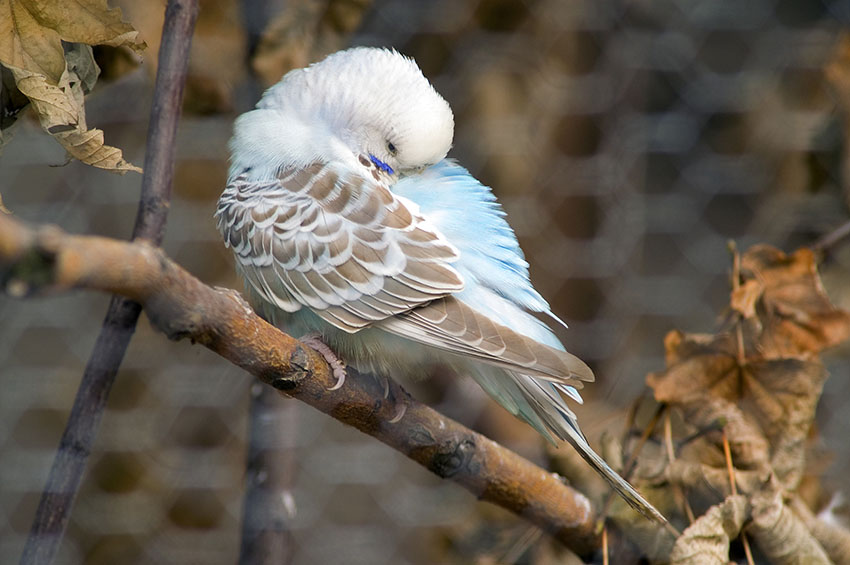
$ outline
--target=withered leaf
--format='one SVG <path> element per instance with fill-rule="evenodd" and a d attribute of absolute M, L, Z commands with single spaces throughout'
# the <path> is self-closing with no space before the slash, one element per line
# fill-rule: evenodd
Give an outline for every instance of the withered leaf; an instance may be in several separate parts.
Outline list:
<path fill-rule="evenodd" d="M 803 248 L 790 255 L 767 245 L 752 246 L 740 259 L 745 286 L 753 279 L 763 286 L 763 292 L 756 308 L 759 323 L 747 324 L 747 350 L 756 349 L 759 355 L 767 359 L 795 357 L 805 359 L 809 358 L 826 348 L 836 345 L 850 337 L 850 313 L 837 308 L 831 303 L 824 290 L 817 271 L 814 254 L 810 249 Z"/>
<path fill-rule="evenodd" d="M 833 563 L 850 563 L 850 531 L 839 525 L 844 521 L 835 515 L 834 506 L 840 504 L 841 494 L 839 493 L 834 496 L 828 507 L 815 516 L 812 512 L 800 498 L 795 496 L 788 505 L 802 522 L 825 551 Z"/>
<path fill-rule="evenodd" d="M 758 300 L 762 295 L 764 287 L 760 280 L 750 279 L 731 291 L 730 307 L 741 314 L 745 318 L 751 318 L 755 316 L 756 312 L 756 304 Z"/>
<path fill-rule="evenodd" d="M 57 86 L 50 84 L 44 76 L 20 69 L 11 68 L 19 89 L 29 98 L 37 113 L 42 128 L 53 136 L 74 157 L 87 164 L 115 172 L 123 173 L 128 171 L 141 172 L 139 168 L 125 161 L 121 150 L 104 144 L 103 132 L 98 129 L 88 129 L 85 118 L 85 110 L 83 102 L 83 82 L 74 72 L 64 72 Z"/>
<path fill-rule="evenodd" d="M 728 471 L 725 467 L 707 465 L 681 459 L 677 459 L 670 464 L 666 471 L 666 475 L 670 482 L 684 487 L 692 494 L 698 494 L 707 500 L 716 500 L 718 494 L 725 496 L 731 495 L 731 488 Z M 752 492 L 758 489 L 765 481 L 770 471 L 762 469 L 763 470 L 735 470 L 735 477 L 736 485 L 739 492 Z"/>
<path fill-rule="evenodd" d="M 71 156 L 91 165 L 118 173 L 141 170 L 125 161 L 119 149 L 105 145 L 102 130 L 89 130 L 86 124 L 83 96 L 94 86 L 98 72 L 89 45 L 98 44 L 129 47 L 140 51 L 145 44 L 138 40 L 138 32 L 121 20 L 121 10 L 108 8 L 105 0 L 70 0 L 63 2 L 45 2 L 41 0 L 0 0 L 0 64 L 12 74 L 14 89 L 4 81 L 3 90 L 12 94 L 2 97 L 2 115 L 14 115 L 24 104 L 18 99 L 12 100 L 11 95 L 26 97 L 36 112 L 42 127 L 62 144 Z M 14 119 L 0 125 L 0 148 L 9 139 Z"/>
<path fill-rule="evenodd" d="M 47 2 L 40 0 L 0 0 L 0 62 L 5 66 L 44 76 L 49 84 L 58 85 L 66 66 L 62 41 L 92 45 L 104 44 L 114 46 L 125 45 L 136 50 L 144 49 L 144 43 L 138 39 L 138 32 L 130 25 L 122 21 L 121 9 L 109 9 L 106 0 L 71 0 Z"/>
<path fill-rule="evenodd" d="M 665 351 L 668 369 L 662 373 L 652 373 L 647 376 L 647 384 L 654 390 L 656 401 L 674 404 L 684 404 L 700 400 L 709 395 L 730 399 L 735 398 L 739 391 L 738 380 L 739 367 L 734 351 L 734 344 L 728 336 L 724 335 L 715 337 L 704 334 L 686 334 L 674 329 L 665 336 Z"/>
<path fill-rule="evenodd" d="M 750 499 L 752 507 L 752 523 L 748 526 L 746 531 L 751 534 L 761 550 L 768 558 L 770 563 L 783 564 L 827 565 L 832 563 L 823 548 L 814 538 L 804 524 L 783 502 L 782 491 L 777 481 L 771 479 L 760 491 L 753 494 Z"/>
<path fill-rule="evenodd" d="M 748 393 L 744 397 L 743 409 L 756 415 L 771 444 L 771 467 L 784 488 L 794 491 L 802 478 L 805 468 L 805 453 L 807 440 L 815 415 L 817 405 L 827 374 L 822 364 L 816 361 L 802 361 L 794 359 L 781 359 L 749 364 L 743 373 Z"/>
<path fill-rule="evenodd" d="M 684 531 L 682 535 L 677 539 L 670 556 L 670 563 L 676 565 L 708 565 L 712 564 L 725 565 L 729 562 L 729 551 L 730 541 L 738 537 L 742 526 L 748 515 L 748 506 L 746 497 L 739 495 L 727 497 L 722 503 L 712 507 L 702 516 Z"/>
<path fill-rule="evenodd" d="M 683 411 L 685 420 L 697 429 L 709 429 L 719 422 L 725 426 L 735 466 L 747 469 L 764 468 L 769 462 L 786 488 L 795 488 L 803 472 L 805 443 L 826 376 L 825 370 L 819 362 L 794 359 L 751 360 L 741 365 L 734 354 L 735 346 L 729 336 L 721 335 L 711 339 L 704 335 L 691 336 L 674 330 L 665 339 L 669 367 L 665 372 L 647 375 L 647 383 L 654 391 L 656 400 L 679 407 Z M 723 463 L 714 452 L 702 452 L 700 458 L 703 463 L 719 466 Z M 711 436 L 716 446 L 720 440 L 716 433 Z"/>

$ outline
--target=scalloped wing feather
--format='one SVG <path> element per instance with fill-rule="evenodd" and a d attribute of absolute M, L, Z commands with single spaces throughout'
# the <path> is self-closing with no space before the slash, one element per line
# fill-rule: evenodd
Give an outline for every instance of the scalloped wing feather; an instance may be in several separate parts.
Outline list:
<path fill-rule="evenodd" d="M 351 332 L 377 321 L 462 289 L 464 280 L 450 264 L 458 259 L 457 250 L 420 216 L 411 211 L 404 200 L 396 197 L 382 184 L 332 164 L 315 164 L 305 168 L 284 172 L 275 180 L 258 182 L 239 176 L 232 179 L 219 202 L 216 218 L 227 245 L 234 250 L 239 268 L 249 285 L 265 300 L 290 313 L 307 305 L 337 328 Z"/>

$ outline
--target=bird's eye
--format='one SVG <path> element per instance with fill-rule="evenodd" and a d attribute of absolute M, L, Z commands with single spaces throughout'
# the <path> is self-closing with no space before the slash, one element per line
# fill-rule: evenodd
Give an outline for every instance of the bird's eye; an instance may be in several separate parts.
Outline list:
<path fill-rule="evenodd" d="M 393 143 L 388 141 L 387 143 L 387 147 L 391 155 L 396 155 L 397 151 L 396 147 Z"/>

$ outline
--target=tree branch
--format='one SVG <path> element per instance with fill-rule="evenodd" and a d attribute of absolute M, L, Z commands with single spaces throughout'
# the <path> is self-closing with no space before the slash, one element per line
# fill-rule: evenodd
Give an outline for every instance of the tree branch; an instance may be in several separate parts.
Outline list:
<path fill-rule="evenodd" d="M 141 305 L 121 296 L 113 296 L 93 350 L 85 369 L 71 412 L 49 473 L 21 559 L 22 564 L 52 562 L 67 525 L 71 509 L 85 469 L 110 390 L 138 321 Z M 158 245 L 162 240 L 170 200 L 174 163 L 174 149 L 193 29 L 198 12 L 197 0 L 169 0 L 166 13 L 147 142 L 141 196 L 132 238 L 148 241 Z"/>
<path fill-rule="evenodd" d="M 283 398 L 271 387 L 256 383 L 251 387 L 251 402 L 249 410 L 249 436 L 242 518 L 242 535 L 238 565 L 257 565 L 266 564 L 287 565 L 293 561 L 295 551 L 291 527 L 295 511 L 293 492 L 297 467 L 297 461 L 294 446 L 282 447 L 280 439 L 287 437 L 296 437 L 298 421 L 292 400 Z"/>
<path fill-rule="evenodd" d="M 594 515 L 587 497 L 562 483 L 560 478 L 414 400 L 391 379 L 388 392 L 375 379 L 359 376 L 351 368 L 344 387 L 332 392 L 336 380 L 323 358 L 316 352 L 262 320 L 234 290 L 209 288 L 170 260 L 162 250 L 144 243 L 128 243 L 99 237 L 69 236 L 57 228 L 31 229 L 10 218 L 0 216 L 0 281 L 11 295 L 24 296 L 38 292 L 85 288 L 121 294 L 143 305 L 153 325 L 172 339 L 186 338 L 203 345 L 281 391 L 389 445 L 441 477 L 455 481 L 481 499 L 502 506 L 547 531 L 578 553 L 586 554 L 599 545 L 594 530 Z"/>

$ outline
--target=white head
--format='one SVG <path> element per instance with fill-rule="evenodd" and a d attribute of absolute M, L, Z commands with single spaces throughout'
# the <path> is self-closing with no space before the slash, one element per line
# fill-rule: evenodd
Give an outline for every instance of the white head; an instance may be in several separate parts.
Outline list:
<path fill-rule="evenodd" d="M 454 122 L 450 106 L 433 88 L 414 61 L 394 51 L 374 48 L 356 48 L 338 52 L 307 68 L 291 71 L 278 83 L 266 91 L 256 109 L 241 116 L 236 122 L 231 146 L 233 161 L 232 172 L 252 166 L 261 175 L 270 174 L 282 167 L 307 165 L 314 162 L 337 160 L 354 164 L 361 155 L 376 161 L 397 173 L 412 170 L 436 163 L 445 157 L 452 144 Z"/>

